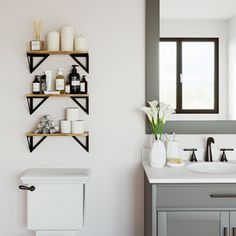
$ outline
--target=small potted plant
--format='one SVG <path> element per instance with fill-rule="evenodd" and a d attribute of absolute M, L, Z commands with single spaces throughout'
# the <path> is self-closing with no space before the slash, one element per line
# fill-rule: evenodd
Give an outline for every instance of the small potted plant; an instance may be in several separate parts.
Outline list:
<path fill-rule="evenodd" d="M 175 110 L 171 108 L 171 106 L 167 104 L 153 100 L 153 101 L 147 103 L 151 106 L 150 107 L 146 107 L 146 106 L 141 107 L 141 111 L 145 112 L 150 122 L 152 133 L 154 138 L 153 141 L 152 147 L 150 153 L 150 162 L 151 166 L 158 168 L 161 168 L 165 166 L 166 162 L 166 152 L 164 142 L 162 141 L 162 137 L 164 130 L 164 126 L 166 122 L 166 121 L 170 116 L 170 115 L 175 113 Z"/>

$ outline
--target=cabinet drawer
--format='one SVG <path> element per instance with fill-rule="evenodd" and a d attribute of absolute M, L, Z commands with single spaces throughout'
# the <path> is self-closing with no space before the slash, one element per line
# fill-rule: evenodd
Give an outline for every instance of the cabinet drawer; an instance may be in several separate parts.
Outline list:
<path fill-rule="evenodd" d="M 165 185 L 157 186 L 157 208 L 197 208 L 201 207 L 206 208 L 223 208 L 227 207 L 232 208 L 236 208 L 236 185 L 228 185 L 219 184 L 215 185 Z"/>

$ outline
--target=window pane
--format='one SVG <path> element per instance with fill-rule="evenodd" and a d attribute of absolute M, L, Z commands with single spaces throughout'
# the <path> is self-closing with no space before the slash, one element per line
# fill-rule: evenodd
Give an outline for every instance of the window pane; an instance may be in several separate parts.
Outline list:
<path fill-rule="evenodd" d="M 183 109 L 214 109 L 214 42 L 182 42 L 182 82 L 183 96 L 182 103 Z"/>
<path fill-rule="evenodd" d="M 176 107 L 176 42 L 160 42 L 160 92 L 159 90 L 160 97 L 160 101 L 169 104 L 175 109 Z"/>

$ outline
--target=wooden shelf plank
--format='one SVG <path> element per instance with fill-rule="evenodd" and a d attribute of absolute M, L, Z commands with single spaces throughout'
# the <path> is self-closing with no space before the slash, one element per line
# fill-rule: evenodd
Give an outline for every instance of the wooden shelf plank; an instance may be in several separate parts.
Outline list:
<path fill-rule="evenodd" d="M 41 51 L 27 51 L 27 53 L 34 54 L 42 54 L 57 55 L 64 55 L 79 54 L 88 54 L 88 52 L 74 51 L 50 51 L 45 50 Z"/>
<path fill-rule="evenodd" d="M 27 94 L 26 97 L 37 97 L 41 98 L 42 96 L 42 98 L 47 97 L 89 97 L 89 95 L 87 94 Z"/>
<path fill-rule="evenodd" d="M 80 137 L 78 136 L 83 137 L 89 136 L 89 132 L 87 130 L 86 132 L 78 134 L 66 134 L 62 133 L 50 134 L 36 134 L 32 132 L 28 132 L 26 135 L 26 136 L 31 137 L 38 137 L 36 136 L 40 137 L 55 136 L 66 136 L 71 137 L 73 136 Z"/>

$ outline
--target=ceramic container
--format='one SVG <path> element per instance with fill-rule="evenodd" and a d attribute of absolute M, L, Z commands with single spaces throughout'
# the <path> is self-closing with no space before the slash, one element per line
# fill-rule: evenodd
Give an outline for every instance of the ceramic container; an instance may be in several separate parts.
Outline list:
<path fill-rule="evenodd" d="M 152 167 L 159 168 L 163 168 L 165 166 L 166 162 L 166 151 L 165 147 L 164 142 L 159 140 L 154 140 L 152 146 L 150 153 L 150 163 Z"/>

